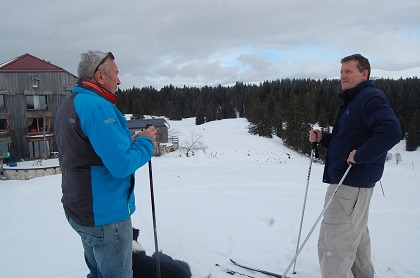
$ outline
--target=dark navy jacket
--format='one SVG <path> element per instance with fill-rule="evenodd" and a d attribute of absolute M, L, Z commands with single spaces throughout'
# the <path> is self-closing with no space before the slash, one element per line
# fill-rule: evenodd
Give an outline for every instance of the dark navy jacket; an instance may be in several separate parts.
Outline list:
<path fill-rule="evenodd" d="M 381 179 L 383 173 L 385 160 L 387 152 L 400 141 L 401 133 L 401 128 L 398 120 L 390 107 L 386 98 L 382 92 L 374 87 L 374 82 L 370 80 L 362 82 L 354 88 L 343 91 L 341 97 L 344 103 L 340 108 L 333 128 L 332 133 L 324 133 L 320 142 L 321 146 L 328 148 L 326 161 L 324 171 L 323 182 L 334 184 L 338 183 L 341 179 L 348 166 L 346 160 L 349 154 L 354 149 L 358 149 L 354 159 L 356 163 L 349 172 L 343 184 L 350 186 L 370 188 L 375 186 L 375 183 Z"/>
<path fill-rule="evenodd" d="M 57 114 L 55 122 L 55 137 L 59 152 L 59 159 L 62 171 L 62 202 L 66 213 L 78 224 L 84 226 L 99 226 L 126 220 L 135 212 L 134 182 L 134 175 L 135 171 L 150 160 L 154 147 L 149 138 L 145 136 L 140 136 L 133 142 L 124 117 L 118 109 L 102 94 L 91 87 L 86 87 L 79 83 L 74 87 L 73 91 L 60 108 Z"/>

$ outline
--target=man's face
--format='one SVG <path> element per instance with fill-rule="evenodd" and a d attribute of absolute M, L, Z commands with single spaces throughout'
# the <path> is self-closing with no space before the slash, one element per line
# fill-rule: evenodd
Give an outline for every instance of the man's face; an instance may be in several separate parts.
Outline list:
<path fill-rule="evenodd" d="M 358 68 L 358 64 L 359 62 L 355 60 L 351 60 L 349 61 L 343 62 L 341 66 L 341 73 L 340 78 L 341 82 L 342 90 L 345 90 L 353 88 L 363 81 L 367 80 L 368 72 L 369 71 L 364 69 L 362 73 Z"/>
<path fill-rule="evenodd" d="M 109 68 L 110 69 L 106 70 L 100 68 L 95 74 L 95 78 L 98 83 L 103 87 L 112 93 L 115 94 L 117 88 L 121 83 L 119 79 L 118 74 L 119 73 L 118 68 L 114 60 L 110 58 L 108 58 L 108 62 Z"/>

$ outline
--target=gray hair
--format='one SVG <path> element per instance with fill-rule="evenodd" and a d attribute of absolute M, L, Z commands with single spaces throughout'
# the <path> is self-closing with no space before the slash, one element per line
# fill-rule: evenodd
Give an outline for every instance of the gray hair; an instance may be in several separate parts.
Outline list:
<path fill-rule="evenodd" d="M 84 53 L 81 54 L 81 59 L 78 65 L 78 75 L 79 81 L 88 81 L 93 79 L 98 66 L 104 67 L 104 71 L 108 73 L 108 61 L 106 61 L 101 65 L 100 66 L 101 61 L 107 57 L 109 53 L 105 53 L 100 51 L 95 51 L 89 50 L 88 52 Z"/>

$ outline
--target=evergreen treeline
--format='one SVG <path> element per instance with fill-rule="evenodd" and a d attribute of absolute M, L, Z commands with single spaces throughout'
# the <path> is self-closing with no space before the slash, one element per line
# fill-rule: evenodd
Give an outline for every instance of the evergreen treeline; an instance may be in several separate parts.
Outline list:
<path fill-rule="evenodd" d="M 125 114 L 133 114 L 135 118 L 139 119 L 146 115 L 161 115 L 173 120 L 179 120 L 183 118 L 196 117 L 196 125 L 211 121 L 229 118 L 244 117 L 250 122 L 249 129 L 250 133 L 266 137 L 279 136 L 287 146 L 306 154 L 310 154 L 310 145 L 308 141 L 308 132 L 311 128 L 311 124 L 317 123 L 326 130 L 333 125 L 338 109 L 342 102 L 338 96 L 341 86 L 339 80 L 283 79 L 284 80 L 266 81 L 257 85 L 238 82 L 233 86 L 225 87 L 220 85 L 215 87 L 205 86 L 201 88 L 185 86 L 181 88 L 170 85 L 158 90 L 152 87 L 135 88 L 118 91 L 117 107 Z M 387 97 L 401 124 L 403 136 L 406 140 L 406 151 L 415 151 L 420 144 L 420 82 L 418 77 L 396 80 L 388 79 L 379 79 L 375 80 L 376 87 L 384 92 Z"/>

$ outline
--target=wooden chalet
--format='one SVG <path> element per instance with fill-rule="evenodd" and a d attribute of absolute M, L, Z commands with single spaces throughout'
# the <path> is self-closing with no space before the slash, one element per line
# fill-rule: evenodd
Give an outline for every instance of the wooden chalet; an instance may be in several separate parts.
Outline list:
<path fill-rule="evenodd" d="M 54 149 L 53 128 L 54 116 L 66 97 L 66 94 L 71 91 L 74 85 L 77 81 L 77 77 L 60 67 L 53 64 L 48 60 L 40 59 L 29 54 L 25 54 L 0 65 L 0 158 L 5 158 L 9 152 L 10 156 L 9 161 L 32 160 L 32 159 L 49 158 Z"/>

